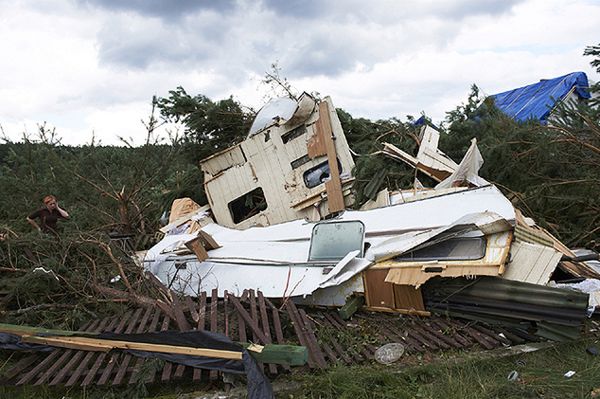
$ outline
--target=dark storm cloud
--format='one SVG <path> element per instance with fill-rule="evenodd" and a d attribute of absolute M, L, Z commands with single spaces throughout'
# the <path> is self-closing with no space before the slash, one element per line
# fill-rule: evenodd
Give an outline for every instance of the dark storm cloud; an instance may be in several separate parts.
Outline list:
<path fill-rule="evenodd" d="M 225 32 L 212 22 L 213 18 L 205 18 L 197 24 L 182 25 L 175 28 L 156 20 L 152 22 L 142 20 L 137 22 L 130 21 L 126 18 L 116 18 L 105 25 L 97 37 L 99 61 L 104 64 L 110 64 L 139 69 L 145 69 L 155 63 L 184 64 L 194 62 L 199 66 L 204 62 L 212 60 L 218 51 L 217 45 L 222 39 Z"/>
<path fill-rule="evenodd" d="M 281 59 L 281 63 L 286 72 L 292 77 L 302 77 L 314 75 L 334 76 L 352 69 L 358 60 L 360 51 L 358 51 L 352 46 L 336 38 L 315 36 L 294 46 L 288 53 L 287 57 Z"/>
<path fill-rule="evenodd" d="M 462 19 L 462 18 L 475 15 L 500 15 L 511 11 L 514 6 L 520 3 L 524 2 L 524 0 L 479 0 L 475 1 L 469 0 L 459 1 L 443 3 L 430 10 L 434 14 L 438 11 L 440 15 L 450 18 Z"/>
<path fill-rule="evenodd" d="M 427 16 L 435 16 L 443 18 L 461 19 L 475 15 L 496 15 L 503 14 L 511 10 L 513 6 L 525 0 L 462 0 L 449 2 L 429 1 L 394 1 L 376 0 L 368 2 L 361 0 L 351 0 L 343 2 L 308 0 L 292 0 L 288 1 L 274 0 L 262 0 L 263 6 L 281 16 L 303 19 L 333 19 L 341 21 L 351 18 L 384 24 L 390 24 L 401 23 L 405 20 Z"/>
<path fill-rule="evenodd" d="M 177 19 L 186 15 L 208 10 L 215 11 L 220 13 L 229 11 L 235 7 L 235 0 L 77 0 L 78 3 L 111 11 L 122 11 L 133 12 L 140 15 L 156 17 L 167 20 L 172 19 Z"/>
<path fill-rule="evenodd" d="M 331 4 L 325 1 L 311 0 L 290 0 L 286 1 L 276 0 L 263 0 L 263 6 L 279 15 L 300 18 L 312 18 L 321 15 L 327 15 L 331 10 Z"/>

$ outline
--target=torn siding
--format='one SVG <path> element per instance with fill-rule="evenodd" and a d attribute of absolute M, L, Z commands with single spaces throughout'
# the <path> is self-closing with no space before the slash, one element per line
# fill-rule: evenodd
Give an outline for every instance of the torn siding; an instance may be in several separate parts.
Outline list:
<path fill-rule="evenodd" d="M 434 276 L 447 277 L 476 276 L 500 276 L 504 271 L 504 265 L 508 256 L 512 236 L 512 232 L 503 232 L 486 236 L 486 243 L 485 254 L 481 259 L 467 260 L 443 260 L 421 261 L 404 261 L 397 259 L 379 263 L 372 268 L 388 270 L 385 281 L 391 283 L 402 285 L 410 285 L 417 288 Z"/>

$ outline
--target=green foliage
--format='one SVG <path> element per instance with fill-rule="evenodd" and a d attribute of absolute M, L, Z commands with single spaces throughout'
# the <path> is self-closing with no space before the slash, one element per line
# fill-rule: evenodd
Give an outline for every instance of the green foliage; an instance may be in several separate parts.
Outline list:
<path fill-rule="evenodd" d="M 600 245 L 600 210 L 596 200 L 600 195 L 600 109 L 589 101 L 560 103 L 548 125 L 542 125 L 534 121 L 519 123 L 498 110 L 490 99 L 480 100 L 478 88 L 474 86 L 467 102 L 448 114 L 448 134 L 441 135 L 440 148 L 457 161 L 464 154 L 472 137 L 477 138 L 479 148 L 485 161 L 480 174 L 501 187 L 517 206 L 543 226 L 572 246 L 596 247 Z M 598 47 L 585 53 L 598 55 Z M 592 93 L 597 93 L 598 87 L 591 87 Z"/>
<path fill-rule="evenodd" d="M 353 174 L 355 178 L 354 189 L 357 208 L 369 199 L 374 199 L 378 191 L 386 187 L 392 190 L 411 187 L 415 176 L 414 171 L 402 164 L 376 153 L 381 150 L 383 142 L 388 142 L 408 152 L 416 151 L 417 143 L 416 128 L 395 118 L 384 120 L 373 121 L 363 118 L 354 118 L 344 110 L 338 109 L 337 113 L 351 150 L 356 154 Z"/>
<path fill-rule="evenodd" d="M 231 97 L 220 101 L 214 102 L 204 95 L 190 96 L 182 86 L 169 92 L 169 97 L 157 99 L 157 104 L 163 118 L 171 122 L 182 123 L 185 127 L 185 137 L 184 146 L 188 160 L 194 163 L 221 150 L 229 147 L 241 141 L 246 136 L 253 118 L 253 112 L 244 111 L 243 107 Z"/>

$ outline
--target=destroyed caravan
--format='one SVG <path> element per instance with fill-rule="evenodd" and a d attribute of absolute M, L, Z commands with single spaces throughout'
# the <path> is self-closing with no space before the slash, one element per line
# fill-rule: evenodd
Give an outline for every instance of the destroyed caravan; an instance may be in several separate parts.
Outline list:
<path fill-rule="evenodd" d="M 166 237 L 149 251 L 144 261 L 146 267 L 168 286 L 191 295 L 217 288 L 220 297 L 226 291 L 238 294 L 247 289 L 259 289 L 266 297 L 281 298 L 294 297 L 299 302 L 340 307 L 351 294 L 364 294 L 367 308 L 423 314 L 428 314 L 420 287 L 432 277 L 492 276 L 545 285 L 561 260 L 562 252 L 556 249 L 549 234 L 523 218 L 498 189 L 477 175 L 483 160 L 474 139 L 461 164 L 457 164 L 438 150 L 439 133 L 427 126 L 421 130 L 419 153 L 415 157 L 385 142 L 382 155 L 401 161 L 440 182 L 433 190 L 382 191 L 360 211 L 345 211 L 325 224 L 313 222 L 343 210 L 354 202 L 349 188 L 354 180 L 350 173 L 354 164 L 335 109 L 329 97 L 318 103 L 305 92 L 297 101 L 277 98 L 259 112 L 246 140 L 201 161 L 209 207 L 195 207 L 182 213 L 172 212 L 169 225 L 162 229 Z M 531 254 L 543 254 L 546 261 L 531 273 Z M 327 249 L 341 245 L 352 252 L 327 254 Z M 508 258 L 512 248 L 518 249 L 517 257 Z M 312 257 L 316 250 L 320 257 Z"/>

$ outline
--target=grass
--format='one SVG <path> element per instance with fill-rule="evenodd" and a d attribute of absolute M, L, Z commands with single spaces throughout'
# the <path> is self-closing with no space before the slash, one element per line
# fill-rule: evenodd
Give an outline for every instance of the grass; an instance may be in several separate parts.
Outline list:
<path fill-rule="evenodd" d="M 313 399 L 337 398 L 344 399 L 459 398 L 463 399 L 474 398 L 589 398 L 592 390 L 600 387 L 600 358 L 586 353 L 586 348 L 596 343 L 592 341 L 580 341 L 574 343 L 562 344 L 537 352 L 498 358 L 489 358 L 459 357 L 449 360 L 437 360 L 430 364 L 406 368 L 402 364 L 391 366 L 372 365 L 349 367 L 339 366 L 323 373 L 299 377 L 302 387 L 284 394 L 290 399 L 308 398 Z M 519 380 L 514 382 L 508 381 L 507 376 L 513 369 L 519 373 Z M 570 379 L 563 376 L 568 370 L 573 370 L 577 373 Z"/>
<path fill-rule="evenodd" d="M 281 375 L 273 382 L 277 398 L 294 399 L 368 399 L 439 398 L 451 399 L 508 398 L 545 398 L 550 399 L 591 398 L 591 392 L 600 387 L 600 356 L 592 356 L 585 351 L 590 346 L 600 346 L 595 340 L 584 340 L 576 342 L 559 344 L 536 352 L 500 357 L 490 356 L 490 351 L 475 353 L 446 353 L 430 357 L 404 359 L 391 366 L 372 364 L 348 367 L 339 365 L 322 372 L 297 372 L 290 375 Z M 205 397 L 214 397 L 211 393 L 193 392 L 195 387 L 191 384 L 181 385 L 158 385 L 145 388 L 137 387 L 103 387 L 63 389 L 43 387 L 0 387 L 0 397 L 20 399 L 49 398 L 91 399 L 102 398 L 150 398 L 175 399 Z M 519 372 L 519 380 L 512 382 L 506 378 L 512 370 Z M 240 387 L 231 398 L 244 396 L 245 389 Z M 563 377 L 568 370 L 573 370 L 577 373 L 571 378 Z"/>

